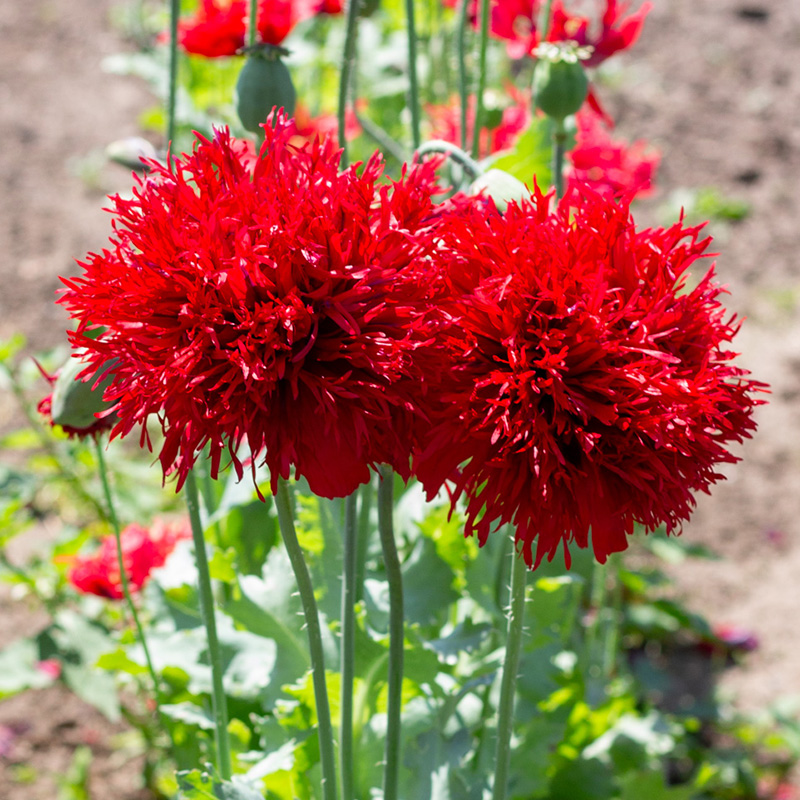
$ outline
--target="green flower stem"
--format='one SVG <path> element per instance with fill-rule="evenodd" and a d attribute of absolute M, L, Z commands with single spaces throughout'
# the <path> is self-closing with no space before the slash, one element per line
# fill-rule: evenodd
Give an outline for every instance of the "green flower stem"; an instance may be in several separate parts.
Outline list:
<path fill-rule="evenodd" d="M 360 9 L 360 0 L 348 0 L 347 6 L 346 29 L 339 88 L 338 109 L 338 133 L 339 145 L 342 149 L 341 169 L 346 168 L 349 163 L 346 132 L 346 112 L 351 82 L 351 76 L 355 62 L 358 14 Z"/>
<path fill-rule="evenodd" d="M 613 554 L 609 559 L 608 565 L 612 580 L 611 593 L 611 604 L 608 609 L 609 617 L 608 623 L 605 633 L 603 660 L 603 676 L 607 679 L 611 676 L 616 665 L 616 659 L 619 639 L 622 608 L 622 585 L 619 573 L 619 559 Z"/>
<path fill-rule="evenodd" d="M 599 629 L 603 615 L 603 609 L 605 605 L 607 572 L 606 565 L 597 562 L 593 564 L 590 606 L 592 612 L 591 621 L 586 631 L 584 656 L 587 670 L 591 669 L 595 660 L 595 652 Z"/>
<path fill-rule="evenodd" d="M 336 764 L 334 753 L 334 740 L 326 682 L 325 667 L 319 616 L 312 583 L 301 546 L 298 541 L 293 520 L 292 503 L 287 482 L 279 477 L 275 499 L 281 533 L 294 572 L 303 606 L 311 659 L 313 684 L 317 709 L 318 733 L 322 774 L 323 800 L 337 800 Z"/>
<path fill-rule="evenodd" d="M 553 180 L 555 188 L 557 200 L 564 196 L 564 160 L 567 136 L 564 124 L 564 119 L 560 120 L 554 120 L 553 139 Z"/>
<path fill-rule="evenodd" d="M 339 738 L 341 787 L 343 800 L 354 800 L 353 719 L 353 695 L 355 671 L 355 629 L 356 623 L 355 612 L 358 545 L 358 492 L 355 492 L 345 500 L 344 547 L 341 610 L 341 659 L 340 663 L 341 683 L 340 712 L 340 733 Z"/>
<path fill-rule="evenodd" d="M 256 44 L 257 36 L 258 0 L 250 0 L 249 5 L 248 32 L 248 47 L 252 47 Z"/>
<path fill-rule="evenodd" d="M 476 159 L 479 157 L 480 133 L 483 124 L 484 106 L 484 95 L 486 84 L 486 73 L 488 38 L 490 6 L 490 0 L 481 0 L 481 20 L 479 42 L 479 61 L 478 84 L 476 95 L 476 106 L 472 145 L 472 157 Z"/>
<path fill-rule="evenodd" d="M 512 538 L 513 560 L 506 652 L 501 683 L 501 690 L 498 709 L 496 768 L 492 796 L 492 800 L 505 800 L 510 767 L 514 696 L 522 644 L 526 583 L 528 569 L 523 558 L 517 554 L 515 541 Z"/>
<path fill-rule="evenodd" d="M 407 23 L 407 30 L 409 73 L 409 88 L 410 94 L 409 99 L 411 115 L 412 141 L 414 150 L 420 147 L 421 139 L 420 107 L 417 68 L 417 40 L 415 22 L 414 0 L 405 0 Z"/>
<path fill-rule="evenodd" d="M 408 161 L 408 155 L 404 147 L 397 142 L 382 128 L 370 119 L 360 114 L 356 113 L 356 118 L 359 124 L 366 134 L 372 138 L 386 154 L 391 156 L 401 163 Z"/>
<path fill-rule="evenodd" d="M 366 565 L 370 536 L 372 532 L 372 513 L 375 492 L 373 478 L 359 489 L 360 496 L 360 502 L 358 524 L 357 547 L 357 556 L 355 586 L 356 592 L 355 601 L 357 602 L 363 599 L 363 589 L 366 571 Z"/>
<path fill-rule="evenodd" d="M 141 624 L 130 590 L 130 585 L 125 567 L 121 536 L 121 529 L 114 505 L 108 478 L 108 472 L 102 446 L 98 437 L 93 436 L 98 463 L 98 469 L 108 510 L 108 515 L 115 537 L 117 557 L 123 594 L 134 624 L 139 642 L 142 646 L 149 675 L 153 684 L 154 698 L 156 705 L 156 715 L 160 715 L 160 708 L 162 701 L 159 681 L 152 662 L 144 630 Z"/>
<path fill-rule="evenodd" d="M 475 178 L 483 174 L 483 170 L 480 165 L 463 150 L 452 143 L 442 140 L 431 140 L 416 149 L 416 155 L 421 156 L 431 153 L 442 153 L 458 163 L 465 169 Z"/>
<path fill-rule="evenodd" d="M 378 488 L 378 526 L 389 589 L 390 606 L 389 617 L 389 632 L 390 636 L 388 676 L 387 728 L 385 747 L 385 766 L 383 792 L 383 800 L 397 800 L 401 747 L 401 709 L 404 651 L 404 619 L 402 573 L 393 531 L 394 489 L 394 473 L 391 467 L 384 465 L 380 469 L 381 481 Z"/>
<path fill-rule="evenodd" d="M 180 0 L 170 0 L 170 27 L 169 50 L 169 76 L 167 106 L 167 120 L 166 135 L 168 148 L 174 140 L 176 123 L 175 118 L 177 87 L 178 61 L 178 24 Z"/>
<path fill-rule="evenodd" d="M 221 652 L 217 635 L 213 595 L 209 567 L 205 547 L 205 542 L 200 516 L 199 496 L 194 473 L 190 470 L 185 481 L 186 500 L 191 522 L 197 570 L 201 613 L 206 630 L 212 677 L 212 709 L 215 725 L 215 741 L 219 773 L 223 780 L 230 780 L 232 773 L 231 754 L 228 727 L 227 707 L 222 678 L 223 672 Z"/>
<path fill-rule="evenodd" d="M 457 36 L 458 81 L 460 104 L 460 121 L 461 137 L 460 142 L 462 150 L 466 150 L 468 146 L 467 140 L 468 90 L 466 63 L 466 34 L 468 15 L 468 8 L 469 0 L 462 0 L 459 10 Z"/>
<path fill-rule="evenodd" d="M 552 0 L 546 0 L 541 10 L 537 23 L 537 27 L 539 31 L 539 41 L 542 42 L 546 41 L 550 28 L 551 20 Z"/>

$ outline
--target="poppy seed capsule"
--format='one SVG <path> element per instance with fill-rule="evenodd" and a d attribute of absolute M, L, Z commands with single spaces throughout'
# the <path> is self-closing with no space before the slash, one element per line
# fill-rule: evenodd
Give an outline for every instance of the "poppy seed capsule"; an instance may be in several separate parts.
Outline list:
<path fill-rule="evenodd" d="M 578 48 L 571 41 L 557 44 L 547 43 L 538 47 L 536 53 L 538 59 L 533 76 L 533 93 L 535 105 L 548 115 L 558 121 L 563 121 L 566 117 L 576 113 L 581 107 L 588 93 L 588 79 L 580 61 L 587 55 L 583 52 L 588 48 Z"/>
<path fill-rule="evenodd" d="M 296 92 L 288 69 L 280 57 L 280 51 L 276 48 L 261 48 L 248 56 L 238 77 L 235 92 L 235 103 L 238 116 L 244 128 L 258 134 L 273 108 L 283 108 L 288 116 L 293 116 L 296 102 Z"/>
<path fill-rule="evenodd" d="M 500 213 L 504 213 L 510 201 L 517 202 L 531 197 L 531 193 L 523 183 L 509 173 L 496 168 L 489 170 L 474 181 L 470 186 L 469 195 L 476 195 L 484 191 L 487 197 L 491 197 Z"/>
<path fill-rule="evenodd" d="M 70 358 L 60 371 L 53 387 L 51 413 L 53 423 L 68 428 L 79 430 L 89 429 L 98 422 L 96 414 L 108 409 L 114 404 L 103 400 L 104 390 L 114 381 L 113 368 L 117 359 L 105 361 L 89 379 L 81 380 L 78 376 L 87 367 L 86 363 L 76 358 Z M 104 376 L 100 382 L 96 383 L 100 376 Z"/>

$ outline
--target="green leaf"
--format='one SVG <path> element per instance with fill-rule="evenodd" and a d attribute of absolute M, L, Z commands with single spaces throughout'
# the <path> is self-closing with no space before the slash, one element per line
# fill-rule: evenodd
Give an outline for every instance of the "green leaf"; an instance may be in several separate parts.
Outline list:
<path fill-rule="evenodd" d="M 242 780 L 224 781 L 198 769 L 177 772 L 176 776 L 179 787 L 179 800 L 264 800 L 261 792 Z"/>
<path fill-rule="evenodd" d="M 531 188 L 535 177 L 538 185 L 544 189 L 552 184 L 552 134 L 553 122 L 547 117 L 535 117 L 528 128 L 519 138 L 511 151 L 498 155 L 491 163 L 491 167 L 505 171 Z"/>
<path fill-rule="evenodd" d="M 113 672 L 123 672 L 132 675 L 137 675 L 148 672 L 146 667 L 129 658 L 124 649 L 118 647 L 115 651 L 101 655 L 95 664 L 98 668 Z"/>
<path fill-rule="evenodd" d="M 223 551 L 219 549 L 214 550 L 213 554 L 209 562 L 209 569 L 211 578 L 229 584 L 235 583 L 237 578 L 237 572 L 235 567 L 236 557 L 236 552 L 233 547 L 229 547 L 227 550 Z"/>
<path fill-rule="evenodd" d="M 555 773 L 551 782 L 550 793 L 548 800 L 609 800 L 616 794 L 613 779 L 613 775 L 610 768 L 597 759 L 586 759 L 580 758 L 566 763 Z"/>
<path fill-rule="evenodd" d="M 426 538 L 419 538 L 410 556 L 403 566 L 403 594 L 405 615 L 407 622 L 413 624 L 430 625 L 445 618 L 450 604 L 458 599 L 458 594 L 452 587 L 454 576 L 452 569 L 440 558 L 432 541 Z"/>
<path fill-rule="evenodd" d="M 304 642 L 300 637 L 301 632 L 296 607 L 291 601 L 295 588 L 293 573 L 284 552 L 276 549 L 271 552 L 266 565 L 264 579 L 248 575 L 239 577 L 238 591 L 223 604 L 223 609 L 235 622 L 256 635 L 271 639 L 275 642 L 281 655 L 281 666 L 286 673 L 296 677 L 303 674 L 309 665 L 310 661 Z"/>
<path fill-rule="evenodd" d="M 28 639 L 22 639 L 17 641 L 0 651 L 0 698 L 9 696 L 30 688 L 41 688 L 51 684 L 55 681 L 49 674 L 36 668 L 37 662 L 41 660 L 39 649 L 35 641 Z"/>
<path fill-rule="evenodd" d="M 673 786 L 665 786 L 662 771 L 656 772 L 634 773 L 621 777 L 622 792 L 620 800 L 641 800 L 645 798 L 649 800 L 692 800 L 696 795 L 696 787 L 691 785 Z"/>
<path fill-rule="evenodd" d="M 189 702 L 183 702 L 175 704 L 164 704 L 160 706 L 161 713 L 169 718 L 203 730 L 215 730 L 215 723 L 211 716 L 198 706 Z"/>

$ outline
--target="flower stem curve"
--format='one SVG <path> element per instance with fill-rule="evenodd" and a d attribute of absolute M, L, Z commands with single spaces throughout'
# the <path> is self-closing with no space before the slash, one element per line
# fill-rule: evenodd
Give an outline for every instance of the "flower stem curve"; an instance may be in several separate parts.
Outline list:
<path fill-rule="evenodd" d="M 319 615 L 311 579 L 302 549 L 297 538 L 293 519 L 292 502 L 286 480 L 279 477 L 275 499 L 281 533 L 295 576 L 304 611 L 312 668 L 312 678 L 316 704 L 322 779 L 323 800 L 337 800 L 336 764 L 333 745 L 334 740 L 326 682 L 325 667 Z"/>
<path fill-rule="evenodd" d="M 442 140 L 435 139 L 426 142 L 416 149 L 415 155 L 422 156 L 431 153 L 441 153 L 455 161 L 470 173 L 475 179 L 483 174 L 483 169 L 473 158 L 455 144 Z"/>
<path fill-rule="evenodd" d="M 194 473 L 190 469 L 185 480 L 186 502 L 190 517 L 198 576 L 198 585 L 201 613 L 206 631 L 212 678 L 212 710 L 215 726 L 215 742 L 219 773 L 223 780 L 230 780 L 232 773 L 231 751 L 228 730 L 227 706 L 222 677 L 223 673 L 222 658 L 217 632 L 210 574 L 200 514 L 199 496 Z"/>

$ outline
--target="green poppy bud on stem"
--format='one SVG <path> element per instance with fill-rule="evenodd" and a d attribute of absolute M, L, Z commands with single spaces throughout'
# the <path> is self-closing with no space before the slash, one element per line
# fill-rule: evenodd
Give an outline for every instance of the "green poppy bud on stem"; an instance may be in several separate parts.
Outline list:
<path fill-rule="evenodd" d="M 283 108 L 288 116 L 293 116 L 296 102 L 296 92 L 288 69 L 280 57 L 287 52 L 282 48 L 272 45 L 261 44 L 251 48 L 245 48 L 247 58 L 238 78 L 235 90 L 235 103 L 238 116 L 245 129 L 258 134 L 273 108 Z"/>
<path fill-rule="evenodd" d="M 53 386 L 51 411 L 50 412 L 53 423 L 69 428 L 80 430 L 89 429 L 98 422 L 95 414 L 109 409 L 113 404 L 103 400 L 104 391 L 113 381 L 113 369 L 116 359 L 109 360 L 102 364 L 92 376 L 82 381 L 78 376 L 87 367 L 86 363 L 77 358 L 70 358 L 60 370 Z M 98 384 L 100 376 L 104 376 Z"/>
<path fill-rule="evenodd" d="M 591 49 L 579 46 L 574 42 L 568 41 L 555 43 L 545 42 L 534 51 L 538 59 L 533 76 L 533 93 L 535 105 L 546 114 L 556 120 L 562 120 L 578 111 L 582 105 L 588 93 L 588 79 L 581 61 L 589 57 Z"/>

